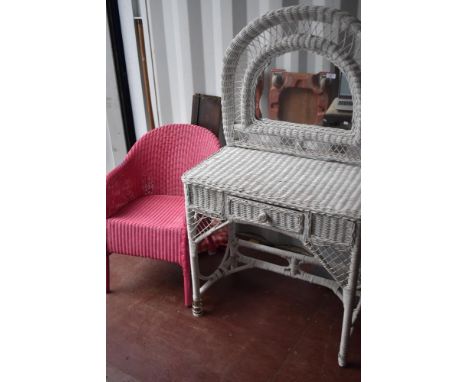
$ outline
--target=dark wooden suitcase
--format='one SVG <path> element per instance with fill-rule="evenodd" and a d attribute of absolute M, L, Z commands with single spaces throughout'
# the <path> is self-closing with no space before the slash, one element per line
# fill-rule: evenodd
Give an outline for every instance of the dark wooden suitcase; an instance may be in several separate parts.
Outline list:
<path fill-rule="evenodd" d="M 192 114 L 191 123 L 197 125 L 207 128 L 217 136 L 222 146 L 226 145 L 225 143 L 222 126 L 221 97 L 196 93 L 193 95 L 192 106 Z"/>

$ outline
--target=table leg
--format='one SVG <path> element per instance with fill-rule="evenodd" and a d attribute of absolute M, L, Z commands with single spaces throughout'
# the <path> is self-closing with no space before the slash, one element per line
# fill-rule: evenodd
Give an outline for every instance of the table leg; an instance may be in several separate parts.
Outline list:
<path fill-rule="evenodd" d="M 199 263 L 197 245 L 189 236 L 189 242 L 190 264 L 191 268 L 192 288 L 192 299 L 193 297 L 192 306 L 192 312 L 194 316 L 199 317 L 203 314 L 203 310 L 200 289 L 200 280 Z"/>
<path fill-rule="evenodd" d="M 184 186 L 184 191 L 186 207 L 186 216 L 187 228 L 189 251 L 192 286 L 192 314 L 197 317 L 201 316 L 203 313 L 202 303 L 200 289 L 200 275 L 199 266 L 197 245 L 194 240 L 197 230 L 197 223 L 189 206 L 189 194 L 187 186 Z"/>
<path fill-rule="evenodd" d="M 347 286 L 343 290 L 343 308 L 344 308 L 340 348 L 338 356 L 338 363 L 340 367 L 346 366 L 347 360 L 347 354 L 352 325 L 353 325 L 352 319 L 356 297 L 356 292 L 360 261 L 360 231 L 358 228 L 358 236 L 351 254 L 350 272 Z"/>
<path fill-rule="evenodd" d="M 350 289 L 347 288 L 343 290 L 343 305 L 344 309 L 342 329 L 340 347 L 338 358 L 338 364 L 342 367 L 346 366 L 347 360 L 347 354 L 350 336 L 352 320 L 353 304 L 355 293 Z"/>

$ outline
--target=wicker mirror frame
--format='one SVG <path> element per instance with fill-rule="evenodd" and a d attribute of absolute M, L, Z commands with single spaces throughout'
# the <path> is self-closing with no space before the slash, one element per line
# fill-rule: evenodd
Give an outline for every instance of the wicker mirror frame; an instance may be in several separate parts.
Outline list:
<path fill-rule="evenodd" d="M 361 114 L 360 77 L 360 24 L 359 20 L 345 12 L 322 7 L 306 6 L 295 6 L 272 11 L 255 20 L 244 28 L 234 39 L 227 51 L 224 62 L 222 88 L 223 127 L 228 145 L 283 153 L 306 157 L 352 163 L 360 163 L 360 144 L 361 140 L 360 127 Z M 350 130 L 264 119 L 255 119 L 255 94 L 257 79 L 274 57 L 287 53 L 301 50 L 307 50 L 325 57 L 342 71 L 348 80 L 353 100 L 353 116 Z"/>

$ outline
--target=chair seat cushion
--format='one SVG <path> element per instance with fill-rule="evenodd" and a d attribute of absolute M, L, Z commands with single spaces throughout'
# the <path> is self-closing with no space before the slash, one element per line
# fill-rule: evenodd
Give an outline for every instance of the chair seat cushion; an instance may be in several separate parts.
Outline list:
<path fill-rule="evenodd" d="M 112 253 L 118 253 L 146 257 L 180 263 L 187 250 L 187 240 L 184 196 L 160 195 L 148 195 L 129 203 L 106 221 L 107 245 L 107 250 Z"/>

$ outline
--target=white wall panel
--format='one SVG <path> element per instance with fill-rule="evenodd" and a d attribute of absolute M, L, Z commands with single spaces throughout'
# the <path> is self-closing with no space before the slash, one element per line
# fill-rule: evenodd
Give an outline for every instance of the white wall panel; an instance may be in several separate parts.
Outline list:
<path fill-rule="evenodd" d="M 154 67 L 152 50 L 153 51 L 152 43 L 152 39 L 149 38 L 150 34 L 150 27 L 149 23 L 148 10 L 146 6 L 145 0 L 133 1 L 138 4 L 139 14 L 141 18 L 144 31 L 144 40 L 147 63 L 148 71 L 148 79 L 150 90 L 150 94 L 152 94 L 151 101 L 151 106 L 153 114 L 155 120 L 154 122 L 156 126 L 160 125 L 160 111 L 158 107 L 157 100 L 159 98 L 159 94 L 157 94 L 156 81 L 154 75 L 155 71 L 150 69 Z"/>
<path fill-rule="evenodd" d="M 140 68 L 134 21 L 132 2 L 128 0 L 118 0 L 119 13 L 121 26 L 125 57 L 132 109 L 136 135 L 137 139 L 148 131 L 148 125 L 146 119 L 145 107 L 142 88 Z"/>
<path fill-rule="evenodd" d="M 174 123 L 179 123 L 186 122 L 190 119 L 191 105 L 191 97 L 193 93 L 193 81 L 191 55 L 189 41 L 189 31 L 188 22 L 187 1 L 163 1 L 162 5 L 165 24 L 166 49 L 171 90 L 172 115 Z"/>
<path fill-rule="evenodd" d="M 247 1 L 247 14 L 246 12 L 247 19 L 247 23 L 248 23 L 252 21 L 256 18 L 257 18 L 260 13 L 260 6 L 261 1 Z"/>
<path fill-rule="evenodd" d="M 201 3 L 202 38 L 203 44 L 204 67 L 205 89 L 205 93 L 213 95 L 217 93 L 217 78 L 214 72 L 216 52 L 215 45 L 215 24 L 213 14 L 213 5 L 211 0 L 203 0 Z"/>
<path fill-rule="evenodd" d="M 212 6 L 212 13 L 214 29 L 213 33 L 214 41 L 213 39 L 214 49 L 214 67 L 215 85 L 216 91 L 215 95 L 221 96 L 221 79 L 224 53 L 231 41 L 233 36 L 232 19 L 232 0 L 211 0 Z"/>
<path fill-rule="evenodd" d="M 149 32 L 151 39 L 151 52 L 153 65 L 153 69 L 156 86 L 156 93 L 153 97 L 156 95 L 160 124 L 167 124 L 173 122 L 172 109 L 171 83 L 169 77 L 169 72 L 168 49 L 172 48 L 167 46 L 167 41 L 165 33 L 165 22 L 162 5 L 162 0 L 152 0 L 146 2 L 147 10 Z"/>

